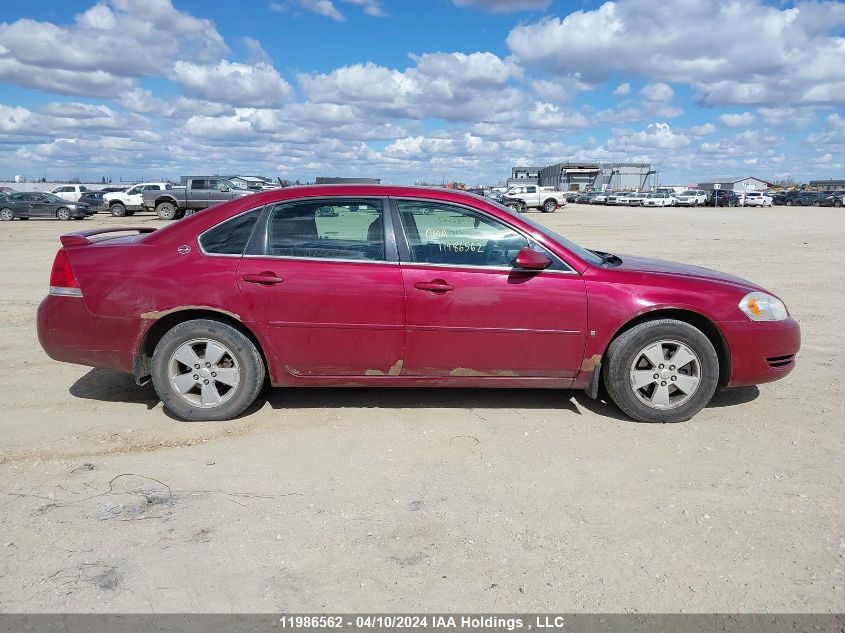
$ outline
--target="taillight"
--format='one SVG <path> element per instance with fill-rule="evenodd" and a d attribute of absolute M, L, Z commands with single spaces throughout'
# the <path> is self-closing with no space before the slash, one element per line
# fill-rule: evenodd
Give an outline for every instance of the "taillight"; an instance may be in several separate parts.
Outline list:
<path fill-rule="evenodd" d="M 64 249 L 60 249 L 57 253 L 53 263 L 50 278 L 50 287 L 49 292 L 51 295 L 74 296 L 82 296 L 81 290 L 70 266 L 68 258 Z"/>

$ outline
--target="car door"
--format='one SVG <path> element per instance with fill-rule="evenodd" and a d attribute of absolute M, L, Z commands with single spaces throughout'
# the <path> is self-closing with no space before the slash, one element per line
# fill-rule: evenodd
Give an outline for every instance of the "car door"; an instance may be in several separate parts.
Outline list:
<path fill-rule="evenodd" d="M 262 234 L 258 235 L 238 268 L 238 282 L 241 293 L 286 371 L 296 376 L 396 376 L 401 369 L 404 351 L 404 290 L 394 239 L 384 239 L 393 233 L 385 199 L 367 197 L 296 200 L 275 204 L 266 211 Z"/>
<path fill-rule="evenodd" d="M 228 186 L 227 181 L 220 179 L 210 179 L 207 194 L 207 205 L 208 207 L 223 203 L 233 198 L 230 188 Z M 226 187 L 226 191 L 221 190 Z"/>
<path fill-rule="evenodd" d="M 27 198 L 28 213 L 29 217 L 54 217 L 57 209 L 63 204 L 54 201 L 41 194 L 29 194 Z"/>
<path fill-rule="evenodd" d="M 580 369 L 584 353 L 586 320 L 586 293 L 584 279 L 563 262 L 511 226 L 468 206 L 410 199 L 395 199 L 395 210 L 402 228 L 402 272 L 406 297 L 406 350 L 402 374 L 422 376 L 535 377 L 573 378 Z M 525 246 L 544 251 L 554 262 L 548 269 L 541 271 L 516 270 L 511 263 L 519 250 Z"/>
<path fill-rule="evenodd" d="M 127 190 L 123 196 L 126 206 L 132 208 L 139 208 L 143 201 L 143 191 L 150 187 L 145 187 L 142 185 L 137 185 Z"/>

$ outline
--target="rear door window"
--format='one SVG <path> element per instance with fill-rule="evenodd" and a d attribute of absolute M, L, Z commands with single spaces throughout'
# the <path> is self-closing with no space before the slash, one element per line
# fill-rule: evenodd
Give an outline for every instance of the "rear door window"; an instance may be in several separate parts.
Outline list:
<path fill-rule="evenodd" d="M 278 204 L 271 210 L 267 238 L 267 254 L 271 256 L 320 259 L 385 261 L 385 242 L 383 224 L 383 203 L 379 200 L 354 200 L 304 201 Z"/>

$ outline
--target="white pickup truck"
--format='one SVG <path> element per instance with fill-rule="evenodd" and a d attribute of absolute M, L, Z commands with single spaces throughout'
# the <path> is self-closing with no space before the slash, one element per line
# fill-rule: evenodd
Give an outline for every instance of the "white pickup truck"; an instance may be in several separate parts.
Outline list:
<path fill-rule="evenodd" d="M 103 195 L 104 204 L 108 209 L 112 216 L 118 217 L 131 216 L 137 211 L 144 210 L 143 204 L 143 195 L 144 191 L 162 191 L 172 189 L 172 184 L 161 182 L 148 182 L 137 184 L 123 192 L 111 192 Z"/>
<path fill-rule="evenodd" d="M 511 187 L 504 193 L 502 202 L 509 206 L 513 206 L 521 213 L 530 208 L 540 209 L 543 213 L 553 213 L 557 208 L 566 206 L 566 192 L 555 190 L 534 185 L 518 185 Z"/>

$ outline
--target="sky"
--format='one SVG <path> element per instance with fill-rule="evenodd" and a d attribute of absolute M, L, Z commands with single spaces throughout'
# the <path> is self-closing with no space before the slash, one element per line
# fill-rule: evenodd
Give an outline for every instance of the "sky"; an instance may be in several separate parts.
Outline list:
<path fill-rule="evenodd" d="M 617 0 L 613 2 L 542 0 L 189 0 L 5 0 L 0 25 L 0 178 L 127 180 L 173 178 L 186 174 L 256 174 L 310 182 L 317 176 L 377 177 L 392 183 L 463 181 L 471 185 L 504 182 L 514 165 L 542 166 L 568 160 L 651 162 L 662 184 L 695 183 L 717 177 L 753 175 L 770 181 L 845 178 L 845 2 L 794 2 L 755 0 Z"/>

